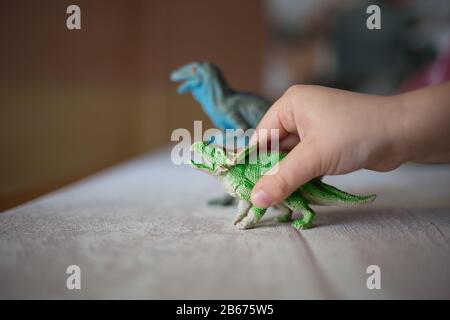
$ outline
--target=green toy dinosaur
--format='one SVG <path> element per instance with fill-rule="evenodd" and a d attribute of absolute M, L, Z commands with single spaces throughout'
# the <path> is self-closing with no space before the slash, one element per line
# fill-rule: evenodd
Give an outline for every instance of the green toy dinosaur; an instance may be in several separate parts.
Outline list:
<path fill-rule="evenodd" d="M 191 150 L 201 156 L 202 162 L 191 161 L 191 166 L 218 178 L 228 194 L 240 200 L 237 214 L 232 222 L 240 229 L 247 229 L 255 226 L 265 213 L 266 209 L 259 208 L 252 205 L 250 199 L 252 189 L 261 176 L 287 155 L 283 152 L 267 152 L 263 154 L 256 154 L 256 147 L 247 147 L 236 153 L 228 151 L 221 147 L 215 146 L 205 142 L 196 142 L 191 145 Z M 306 229 L 311 228 L 315 213 L 308 205 L 323 205 L 352 206 L 372 202 L 377 195 L 360 196 L 349 194 L 323 182 L 319 179 L 315 178 L 302 186 L 293 193 L 279 205 L 283 211 L 282 215 L 277 218 L 278 223 L 291 221 L 293 211 L 300 212 L 304 217 L 292 221 L 292 226 L 298 229 Z"/>

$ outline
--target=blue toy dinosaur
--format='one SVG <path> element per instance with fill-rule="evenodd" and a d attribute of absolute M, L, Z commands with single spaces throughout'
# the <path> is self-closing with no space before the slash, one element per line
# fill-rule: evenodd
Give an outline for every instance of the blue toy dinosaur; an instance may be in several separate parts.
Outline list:
<path fill-rule="evenodd" d="M 244 129 L 255 128 L 264 114 L 271 105 L 271 102 L 259 96 L 249 93 L 235 91 L 229 87 L 222 73 L 218 67 L 208 62 L 193 62 L 182 67 L 171 73 L 171 81 L 184 81 L 176 91 L 181 94 L 190 91 L 195 99 L 199 102 L 205 112 L 216 127 L 223 130 L 228 129 Z"/>
<path fill-rule="evenodd" d="M 255 128 L 265 113 L 271 105 L 271 102 L 264 98 L 250 93 L 236 91 L 230 88 L 225 79 L 220 69 L 211 63 L 207 62 L 192 62 L 172 72 L 170 77 L 172 81 L 179 81 L 183 83 L 178 87 L 177 92 L 181 94 L 191 92 L 193 96 L 200 104 L 213 123 L 217 128 L 222 130 L 231 129 L 243 129 L 244 131 L 251 128 Z M 232 203 L 233 199 L 227 195 L 226 197 L 214 199 L 209 202 L 210 204 L 227 205 Z"/>

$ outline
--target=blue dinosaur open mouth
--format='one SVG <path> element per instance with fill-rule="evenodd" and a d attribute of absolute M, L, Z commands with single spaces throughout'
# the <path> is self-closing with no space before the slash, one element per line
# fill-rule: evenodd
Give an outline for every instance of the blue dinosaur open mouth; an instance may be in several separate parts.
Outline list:
<path fill-rule="evenodd" d="M 179 68 L 172 72 L 170 76 L 171 81 L 178 82 L 182 82 L 177 89 L 177 93 L 183 93 L 187 92 L 191 90 L 197 86 L 200 85 L 201 81 L 199 74 L 197 73 L 197 69 L 190 65 Z"/>
<path fill-rule="evenodd" d="M 171 81 L 177 82 L 180 81 L 186 80 L 192 76 L 194 75 L 190 74 L 185 74 L 182 69 L 178 69 L 178 70 L 173 71 L 170 76 Z"/>
<path fill-rule="evenodd" d="M 190 77 L 180 84 L 181 85 L 177 88 L 177 92 L 180 94 L 186 93 L 186 92 L 190 91 L 196 87 L 200 84 L 200 79 L 199 81 L 198 77 Z"/>

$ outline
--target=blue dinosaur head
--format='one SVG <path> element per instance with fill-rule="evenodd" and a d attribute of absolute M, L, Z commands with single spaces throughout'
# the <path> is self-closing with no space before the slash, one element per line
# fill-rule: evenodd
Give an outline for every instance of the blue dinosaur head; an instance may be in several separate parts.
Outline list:
<path fill-rule="evenodd" d="M 178 87 L 177 92 L 181 94 L 199 89 L 206 83 L 210 83 L 211 80 L 217 80 L 224 84 L 226 83 L 219 68 L 211 63 L 202 61 L 200 62 L 193 62 L 183 66 L 177 69 L 171 73 L 170 77 L 171 81 L 182 82 L 180 86 Z"/>

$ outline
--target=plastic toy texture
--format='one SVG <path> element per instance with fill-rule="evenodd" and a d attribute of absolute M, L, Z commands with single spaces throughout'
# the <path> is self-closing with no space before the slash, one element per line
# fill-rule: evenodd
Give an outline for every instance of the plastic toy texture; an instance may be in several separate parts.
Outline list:
<path fill-rule="evenodd" d="M 266 209 L 256 207 L 251 204 L 250 198 L 252 189 L 261 176 L 287 154 L 283 152 L 268 152 L 257 154 L 255 147 L 247 147 L 236 153 L 228 151 L 222 147 L 213 145 L 207 142 L 194 142 L 190 149 L 201 157 L 202 162 L 191 161 L 191 166 L 218 178 L 227 193 L 239 200 L 238 210 L 233 222 L 240 229 L 247 229 L 255 226 L 265 213 Z M 377 195 L 360 196 L 347 193 L 327 184 L 316 178 L 300 187 L 280 204 L 277 205 L 284 212 L 277 218 L 277 222 L 287 222 L 292 220 L 292 212 L 300 212 L 302 217 L 292 221 L 292 226 L 298 229 L 307 229 L 312 227 L 315 214 L 309 205 L 346 206 L 353 206 L 371 202 L 375 199 Z"/>

